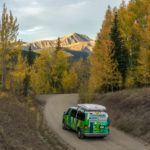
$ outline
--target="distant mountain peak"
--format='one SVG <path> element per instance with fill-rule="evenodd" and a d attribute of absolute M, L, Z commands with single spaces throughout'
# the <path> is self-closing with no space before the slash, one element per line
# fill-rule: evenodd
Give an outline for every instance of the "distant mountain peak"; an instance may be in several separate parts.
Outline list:
<path fill-rule="evenodd" d="M 76 32 L 72 32 L 74 33 L 67 34 L 62 37 L 67 37 L 65 38 L 76 35 L 78 34 Z"/>
<path fill-rule="evenodd" d="M 92 40 L 87 36 L 82 34 L 75 33 L 71 33 L 71 34 L 66 35 L 60 38 L 61 42 L 62 40 L 62 46 L 65 41 L 66 46 L 67 45 L 68 45 L 80 42 L 87 42 Z"/>
<path fill-rule="evenodd" d="M 89 51 L 91 51 L 93 46 L 94 41 L 87 36 L 82 34 L 79 34 L 75 32 L 73 33 L 72 33 L 65 35 L 62 37 L 60 37 L 61 45 L 62 47 L 67 48 L 74 50 L 80 51 L 85 49 L 89 49 Z M 36 41 L 31 43 L 27 43 L 25 46 L 25 50 L 26 49 L 31 45 L 32 49 L 35 50 L 44 49 L 52 47 L 56 47 L 57 41 L 57 39 L 53 40 L 46 40 Z"/>
<path fill-rule="evenodd" d="M 87 41 L 93 40 L 91 39 L 86 35 L 82 34 L 81 34 L 74 32 L 75 33 L 71 33 L 63 36 L 62 38 L 69 38 L 73 37 L 80 38 L 79 40 L 82 40 L 80 39 Z"/>

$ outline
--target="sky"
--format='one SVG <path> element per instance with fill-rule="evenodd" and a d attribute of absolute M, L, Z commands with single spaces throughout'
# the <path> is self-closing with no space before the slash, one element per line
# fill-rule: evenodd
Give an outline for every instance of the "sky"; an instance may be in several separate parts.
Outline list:
<path fill-rule="evenodd" d="M 13 15 L 17 17 L 19 25 L 19 39 L 28 42 L 40 40 L 53 39 L 60 37 L 64 35 L 76 32 L 76 33 L 85 34 L 91 38 L 95 39 L 95 38 L 101 27 L 108 5 L 112 7 L 118 7 L 122 1 L 123 0 L 0 0 L 0 14 L 1 16 L 3 2 L 4 4 L 5 2 L 9 10 L 11 9 L 13 13 Z M 125 0 L 127 4 L 129 0 Z"/>

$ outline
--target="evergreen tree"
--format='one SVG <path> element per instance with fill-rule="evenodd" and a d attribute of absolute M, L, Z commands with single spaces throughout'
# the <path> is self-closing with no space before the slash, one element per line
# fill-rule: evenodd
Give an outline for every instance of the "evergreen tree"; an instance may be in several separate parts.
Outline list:
<path fill-rule="evenodd" d="M 112 50 L 114 54 L 113 58 L 117 63 L 117 67 L 119 72 L 121 73 L 123 86 L 125 85 L 125 83 L 127 76 L 129 64 L 129 57 L 128 50 L 125 45 L 122 37 L 121 36 L 119 29 L 119 24 L 118 15 L 116 11 L 114 18 L 113 27 L 112 25 L 110 36 L 111 36 L 111 40 L 113 44 Z"/>
<path fill-rule="evenodd" d="M 26 96 L 29 94 L 30 82 L 30 76 L 31 68 L 34 63 L 34 58 L 35 60 L 31 45 L 29 46 L 29 50 L 27 54 L 27 60 L 28 70 L 26 72 L 25 77 L 23 81 L 23 95 Z"/>
<path fill-rule="evenodd" d="M 34 62 L 34 56 L 31 45 L 30 44 L 29 49 L 27 56 L 27 62 L 30 68 L 33 64 Z"/>
<path fill-rule="evenodd" d="M 30 80 L 30 76 L 27 74 L 25 74 L 25 77 L 23 81 L 23 94 L 24 96 L 28 96 L 29 92 Z"/>
<path fill-rule="evenodd" d="M 61 49 L 61 42 L 59 37 L 58 36 L 56 48 L 56 52 L 60 51 Z"/>

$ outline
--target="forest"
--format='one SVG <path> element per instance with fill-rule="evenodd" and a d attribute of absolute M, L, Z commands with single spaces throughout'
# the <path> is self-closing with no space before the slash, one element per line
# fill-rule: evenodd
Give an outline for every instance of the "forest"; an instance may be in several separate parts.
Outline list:
<path fill-rule="evenodd" d="M 62 50 L 61 44 L 58 37 L 57 45 L 54 50 L 48 49 L 44 50 L 39 54 L 35 54 L 30 46 L 28 51 L 24 52 L 22 50 L 23 41 L 18 40 L 19 25 L 17 19 L 13 15 L 11 11 L 9 12 L 5 4 L 4 3 L 2 14 L 0 20 L 0 73 L 0 89 L 8 91 L 18 95 L 42 94 L 65 93 L 80 93 L 81 100 L 90 101 L 91 96 L 95 93 L 99 93 L 112 92 L 124 89 L 147 87 L 150 86 L 150 5 L 149 0 L 132 0 L 126 5 L 123 0 L 119 8 L 114 8 L 108 7 L 104 20 L 96 39 L 92 54 L 86 59 L 80 59 L 71 63 L 68 55 Z"/>

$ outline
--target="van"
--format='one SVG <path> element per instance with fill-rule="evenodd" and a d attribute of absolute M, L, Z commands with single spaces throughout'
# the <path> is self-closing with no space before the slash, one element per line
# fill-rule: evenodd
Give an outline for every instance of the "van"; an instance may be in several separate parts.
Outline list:
<path fill-rule="evenodd" d="M 110 131 L 109 127 L 110 125 L 110 119 L 106 111 L 106 107 L 96 104 L 79 104 L 75 107 L 70 107 L 63 115 L 62 125 L 63 129 L 71 129 L 77 132 L 77 136 L 81 139 L 85 137 L 101 137 L 103 138 L 109 135 Z"/>

